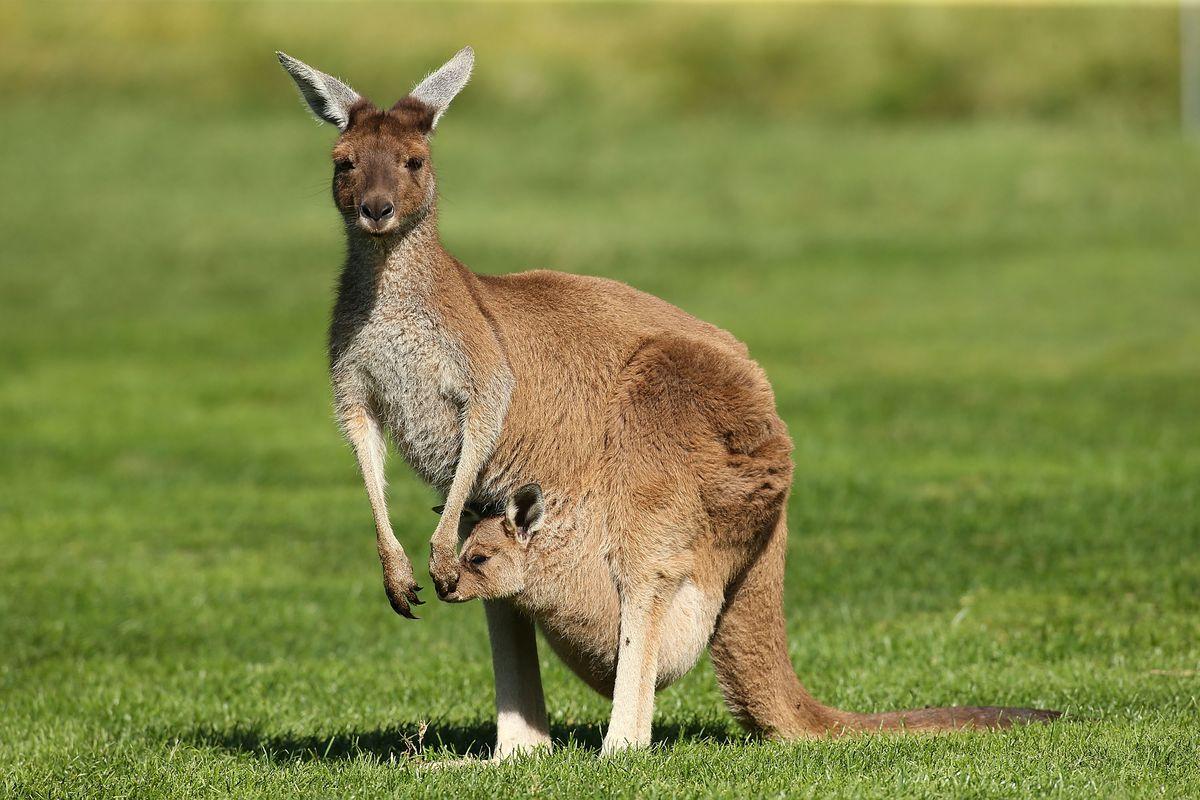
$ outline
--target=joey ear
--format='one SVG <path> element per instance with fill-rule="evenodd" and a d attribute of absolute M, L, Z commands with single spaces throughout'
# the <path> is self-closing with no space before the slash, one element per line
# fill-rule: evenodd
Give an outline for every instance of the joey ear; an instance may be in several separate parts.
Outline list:
<path fill-rule="evenodd" d="M 543 524 L 544 504 L 541 487 L 537 484 L 529 484 L 519 489 L 509 498 L 506 508 L 506 520 L 515 532 L 519 542 L 526 544 Z"/>
<path fill-rule="evenodd" d="M 431 129 L 436 126 L 440 118 L 456 95 L 464 88 L 470 77 L 474 61 L 474 53 L 471 47 L 467 45 L 441 67 L 423 80 L 410 92 L 410 96 L 433 109 Z"/>
<path fill-rule="evenodd" d="M 350 121 L 349 108 L 362 99 L 355 91 L 345 84 L 332 76 L 325 74 L 282 52 L 275 53 L 281 64 L 295 82 L 303 98 L 315 116 L 319 119 L 334 125 L 341 131 L 345 131 Z"/>

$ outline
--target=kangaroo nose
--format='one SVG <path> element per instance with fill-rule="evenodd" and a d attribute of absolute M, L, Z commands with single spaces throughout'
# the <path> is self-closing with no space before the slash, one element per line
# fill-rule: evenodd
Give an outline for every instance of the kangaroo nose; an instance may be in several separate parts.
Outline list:
<path fill-rule="evenodd" d="M 375 201 L 364 201 L 360 206 L 360 214 L 370 220 L 378 222 L 388 219 L 394 215 L 394 208 L 391 202 L 383 200 L 377 200 Z"/>

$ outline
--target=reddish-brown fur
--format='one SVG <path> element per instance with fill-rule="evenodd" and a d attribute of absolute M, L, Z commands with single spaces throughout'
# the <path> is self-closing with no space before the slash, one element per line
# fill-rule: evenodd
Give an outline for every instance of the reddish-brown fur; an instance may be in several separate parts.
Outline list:
<path fill-rule="evenodd" d="M 733 714 L 754 730 L 781 737 L 837 734 L 849 729 L 948 729 L 966 724 L 1000 728 L 1018 719 L 1050 718 L 1051 712 L 1005 709 L 938 709 L 863 716 L 824 707 L 805 692 L 791 668 L 781 608 L 791 445 L 765 375 L 736 338 L 652 296 L 613 281 L 543 271 L 501 276 L 476 275 L 446 252 L 437 235 L 435 176 L 429 160 L 428 135 L 471 67 L 466 49 L 387 112 L 376 108 L 330 77 L 281 55 L 314 112 L 343 131 L 334 148 L 333 197 L 346 223 L 348 249 L 329 339 L 337 416 L 358 457 L 372 508 L 388 597 L 397 612 L 409 616 L 418 596 L 410 561 L 392 533 L 383 492 L 383 435 L 390 434 L 413 469 L 447 498 L 445 512 L 432 541 L 430 572 L 440 596 L 453 598 L 464 575 L 455 551 L 467 504 L 496 508 L 521 484 L 535 480 L 544 486 L 549 512 L 566 520 L 557 552 L 564 561 L 586 566 L 574 579 L 616 598 L 618 619 L 601 620 L 595 635 L 563 625 L 549 633 L 568 660 L 593 685 L 613 685 L 614 709 L 605 750 L 647 743 L 664 626 L 685 597 L 703 624 L 721 686 Z M 500 717 L 498 750 L 501 754 L 548 741 L 532 628 L 504 600 L 487 603 Z M 614 673 L 600 680 L 571 655 L 607 651 Z M 544 611 L 567 615 L 588 597 L 575 595 Z"/>

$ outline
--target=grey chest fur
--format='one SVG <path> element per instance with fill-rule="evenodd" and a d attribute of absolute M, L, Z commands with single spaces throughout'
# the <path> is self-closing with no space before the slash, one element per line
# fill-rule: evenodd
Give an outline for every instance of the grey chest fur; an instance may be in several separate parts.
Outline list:
<path fill-rule="evenodd" d="M 462 355 L 431 314 L 417 307 L 375 310 L 345 338 L 332 366 L 335 391 L 362 392 L 406 461 L 426 482 L 443 493 L 448 489 L 458 461 L 462 443 L 462 415 L 467 399 L 468 380 Z"/>

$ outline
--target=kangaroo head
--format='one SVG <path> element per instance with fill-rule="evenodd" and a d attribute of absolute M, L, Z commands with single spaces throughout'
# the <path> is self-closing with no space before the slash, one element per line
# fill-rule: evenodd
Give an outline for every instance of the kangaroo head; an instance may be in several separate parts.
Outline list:
<path fill-rule="evenodd" d="M 430 162 L 429 137 L 448 106 L 470 77 L 474 56 L 472 49 L 467 46 L 388 109 L 383 111 L 342 82 L 281 52 L 276 55 L 296 84 L 305 102 L 317 118 L 336 126 L 341 133 L 333 149 L 333 197 L 351 235 L 382 237 L 407 233 L 432 210 L 436 194 L 434 173 Z"/>
<path fill-rule="evenodd" d="M 513 596 L 525 588 L 528 545 L 543 523 L 544 505 L 541 488 L 536 484 L 530 484 L 518 490 L 508 499 L 504 515 L 485 518 L 478 523 L 464 542 L 460 559 L 460 575 L 454 592 L 442 599 L 454 602 L 464 602 L 475 598 L 498 599 Z"/>

